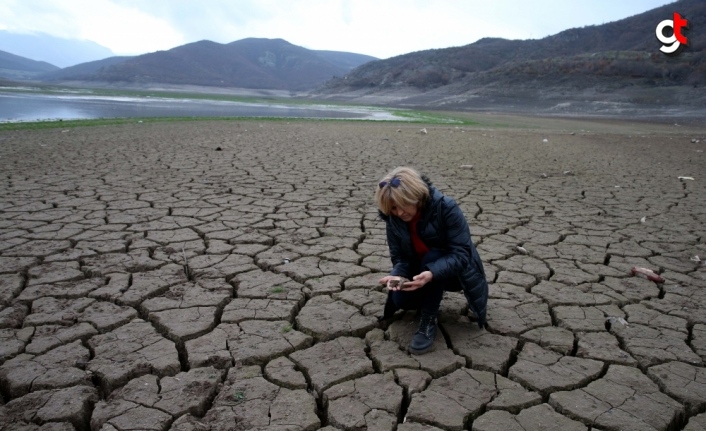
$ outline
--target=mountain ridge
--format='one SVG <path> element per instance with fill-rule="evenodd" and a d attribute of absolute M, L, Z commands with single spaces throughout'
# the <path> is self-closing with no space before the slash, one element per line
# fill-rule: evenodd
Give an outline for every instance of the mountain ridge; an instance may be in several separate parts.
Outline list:
<path fill-rule="evenodd" d="M 365 103 L 383 103 L 412 107 L 432 107 L 450 109 L 476 108 L 484 101 L 491 105 L 520 105 L 527 102 L 545 107 L 558 104 L 560 99 L 612 100 L 618 103 L 632 103 L 636 100 L 655 103 L 665 102 L 665 95 L 644 96 L 644 90 L 658 87 L 679 86 L 698 89 L 706 87 L 706 32 L 693 30 L 687 32 L 691 45 L 677 56 L 666 56 L 659 51 L 660 44 L 655 35 L 655 28 L 661 20 L 671 18 L 675 9 L 690 20 L 692 29 L 706 29 L 706 3 L 702 0 L 681 0 L 631 17 L 605 24 L 569 29 L 541 39 L 523 40 L 510 40 L 499 38 L 486 38 L 464 46 L 415 52 L 362 65 L 344 76 L 333 79 L 314 91 L 311 96 Z M 682 92 L 681 101 L 685 103 L 706 103 L 703 91 Z"/>
<path fill-rule="evenodd" d="M 44 73 L 59 70 L 57 66 L 46 62 L 33 60 L 4 51 L 0 50 L 0 77 L 12 79 L 33 79 Z"/>
<path fill-rule="evenodd" d="M 355 67 L 375 58 L 359 54 L 331 51 L 315 51 L 294 45 L 282 39 L 248 38 L 224 44 L 203 40 L 179 46 L 168 50 L 145 54 L 109 64 L 105 64 L 93 69 L 93 73 L 88 73 L 89 69 L 50 73 L 43 78 L 50 81 L 63 80 L 77 80 L 97 82 L 137 84 L 154 83 L 177 85 L 191 85 L 299 91 L 310 89 L 322 84 L 329 78 L 347 73 Z"/>
<path fill-rule="evenodd" d="M 498 38 L 485 38 L 466 46 L 415 52 L 361 66 L 337 83 L 343 86 L 355 87 L 374 86 L 389 87 L 400 83 L 419 88 L 438 86 L 460 77 L 465 73 L 488 71 L 503 65 L 526 61 L 534 61 L 551 58 L 565 58 L 578 57 L 584 54 L 603 53 L 614 51 L 635 51 L 658 54 L 649 58 L 669 63 L 670 58 L 659 53 L 654 29 L 660 17 L 670 16 L 664 12 L 680 5 L 694 13 L 696 20 L 706 23 L 706 2 L 699 0 L 682 0 L 673 4 L 660 7 L 647 12 L 607 24 L 569 29 L 539 40 L 510 40 Z M 706 33 L 691 35 L 694 52 L 701 59 L 706 41 Z M 429 70 L 435 70 L 438 75 L 449 75 L 444 79 L 435 79 Z M 414 76 L 426 71 L 428 76 Z M 679 59 L 673 59 L 672 63 L 679 63 Z M 329 83 L 330 89 L 336 85 Z"/>
<path fill-rule="evenodd" d="M 61 69 L 43 73 L 40 79 L 47 80 L 62 80 L 66 79 L 79 80 L 87 79 L 102 69 L 111 65 L 120 63 L 134 57 L 130 56 L 114 56 L 103 59 L 79 64 Z"/>

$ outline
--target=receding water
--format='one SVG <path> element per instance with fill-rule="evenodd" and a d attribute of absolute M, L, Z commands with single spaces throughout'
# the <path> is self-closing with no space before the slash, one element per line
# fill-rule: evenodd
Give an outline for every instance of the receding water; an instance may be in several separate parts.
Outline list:
<path fill-rule="evenodd" d="M 110 118 L 157 117 L 276 117 L 293 118 L 405 120 L 385 111 L 373 108 L 326 105 L 294 105 L 205 100 L 199 99 L 177 99 L 153 97 L 130 97 L 63 94 L 41 94 L 5 92 L 0 92 L 0 122 Z"/>

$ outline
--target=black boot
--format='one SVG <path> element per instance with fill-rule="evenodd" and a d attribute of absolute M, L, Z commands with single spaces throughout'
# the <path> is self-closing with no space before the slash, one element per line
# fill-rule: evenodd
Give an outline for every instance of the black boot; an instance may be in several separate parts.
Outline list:
<path fill-rule="evenodd" d="M 422 354 L 427 352 L 432 349 L 437 329 L 436 325 L 437 321 L 436 316 L 422 313 L 418 329 L 408 347 L 409 351 L 414 354 Z"/>

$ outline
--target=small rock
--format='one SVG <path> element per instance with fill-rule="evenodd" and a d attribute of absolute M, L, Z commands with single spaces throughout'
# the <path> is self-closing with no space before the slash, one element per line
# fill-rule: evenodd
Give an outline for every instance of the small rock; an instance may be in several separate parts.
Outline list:
<path fill-rule="evenodd" d="M 222 149 L 220 146 L 216 148 L 216 151 L 222 151 Z"/>
<path fill-rule="evenodd" d="M 387 286 L 388 289 L 397 287 L 402 288 L 405 284 L 409 282 L 409 280 L 403 277 L 394 277 L 388 281 Z"/>
<path fill-rule="evenodd" d="M 460 168 L 467 169 L 471 169 L 471 170 L 473 169 L 473 165 L 468 164 L 464 164 L 460 166 Z"/>
<path fill-rule="evenodd" d="M 428 133 L 426 129 L 427 128 L 424 128 L 420 130 L 419 133 L 422 134 L 426 134 Z"/>
<path fill-rule="evenodd" d="M 563 174 L 567 176 L 572 176 L 575 174 L 571 171 L 567 170 L 568 171 L 564 171 Z"/>
<path fill-rule="evenodd" d="M 548 139 L 544 138 L 546 139 L 543 139 L 543 142 L 546 143 L 548 142 Z"/>
<path fill-rule="evenodd" d="M 611 316 L 606 318 L 606 322 L 610 322 L 611 325 L 616 323 L 620 323 L 622 325 L 628 326 L 629 324 L 625 319 L 621 317 Z"/>
<path fill-rule="evenodd" d="M 521 252 L 519 253 L 526 255 L 530 253 L 524 248 L 525 247 L 520 246 L 516 246 L 517 251 Z"/>
<path fill-rule="evenodd" d="M 646 216 L 644 216 L 640 219 L 640 223 L 645 223 L 646 221 Z"/>
<path fill-rule="evenodd" d="M 542 173 L 541 176 L 543 178 L 548 178 L 548 175 L 546 173 Z"/>
<path fill-rule="evenodd" d="M 693 181 L 694 179 L 693 177 L 687 176 L 679 176 L 678 179 L 682 181 L 684 181 L 688 180 Z"/>

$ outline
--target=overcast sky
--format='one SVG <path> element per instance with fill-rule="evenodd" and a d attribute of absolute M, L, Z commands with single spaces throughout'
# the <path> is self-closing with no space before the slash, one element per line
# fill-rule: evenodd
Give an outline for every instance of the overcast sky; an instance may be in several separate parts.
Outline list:
<path fill-rule="evenodd" d="M 500 37 L 510 39 L 538 39 L 570 28 L 601 24 L 625 18 L 673 2 L 666 0 L 197 0 L 0 0 L 0 29 L 16 33 L 45 33 L 56 37 L 91 40 L 108 48 L 118 55 L 133 55 L 168 49 L 187 43 L 205 39 L 221 43 L 227 43 L 249 37 L 278 38 L 309 49 L 345 51 L 385 58 L 420 50 L 466 45 L 484 37 Z"/>

